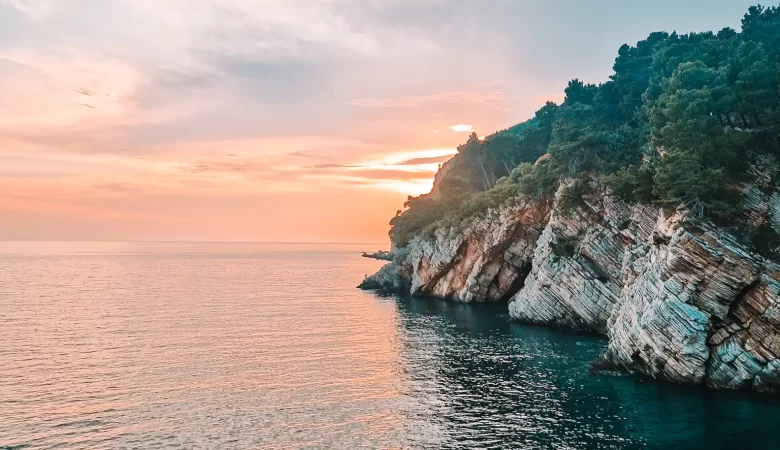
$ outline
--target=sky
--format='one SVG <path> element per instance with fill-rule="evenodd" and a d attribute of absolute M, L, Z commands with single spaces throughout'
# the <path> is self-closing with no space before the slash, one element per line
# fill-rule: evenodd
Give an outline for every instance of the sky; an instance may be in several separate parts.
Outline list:
<path fill-rule="evenodd" d="M 473 132 L 483 136 L 528 119 L 546 100 L 561 101 L 563 88 L 573 77 L 596 83 L 607 80 L 619 45 L 635 42 L 658 30 L 685 32 L 739 27 L 740 19 L 754 1 L 723 0 L 306 0 L 0 0 L 0 240 L 175 240 L 387 243 L 388 222 L 408 197 L 429 191 L 436 168 Z"/>

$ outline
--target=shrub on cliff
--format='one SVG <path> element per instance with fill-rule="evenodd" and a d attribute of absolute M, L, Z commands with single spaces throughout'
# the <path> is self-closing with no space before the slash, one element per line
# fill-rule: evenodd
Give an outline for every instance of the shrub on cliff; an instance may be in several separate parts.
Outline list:
<path fill-rule="evenodd" d="M 395 245 L 405 245 L 410 237 L 428 228 L 479 214 L 515 193 L 540 198 L 554 194 L 561 178 L 599 178 L 621 199 L 663 205 L 684 204 L 697 217 L 727 220 L 742 202 L 740 185 L 757 182 L 762 175 L 750 169 L 765 157 L 780 154 L 780 7 L 753 7 L 744 16 L 741 33 L 729 28 L 714 32 L 684 34 L 656 32 L 634 46 L 624 45 L 620 48 L 609 80 L 596 86 L 574 79 L 566 86 L 563 104 L 546 103 L 530 120 L 480 140 L 474 134 L 460 149 L 435 196 L 407 203 L 408 208 L 393 219 L 391 235 Z M 454 194 L 442 188 L 449 184 L 461 186 Z M 549 156 L 534 164 L 541 155 Z M 508 181 L 497 183 L 506 176 Z"/>

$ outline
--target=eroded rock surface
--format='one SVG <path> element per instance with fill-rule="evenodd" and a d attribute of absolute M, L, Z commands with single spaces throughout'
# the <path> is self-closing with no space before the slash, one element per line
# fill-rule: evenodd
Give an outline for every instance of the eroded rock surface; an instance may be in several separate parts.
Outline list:
<path fill-rule="evenodd" d="M 606 357 L 618 366 L 651 376 L 681 383 L 701 384 L 707 380 L 707 367 L 712 355 L 708 339 L 714 327 L 727 320 L 732 303 L 758 278 L 759 263 L 727 235 L 723 235 L 714 230 L 699 230 L 695 233 L 678 226 L 671 229 L 668 243 L 647 244 L 638 250 L 644 255 L 627 261 L 630 271 L 626 278 L 622 298 L 613 313 L 608 327 L 609 345 Z"/>
<path fill-rule="evenodd" d="M 487 216 L 470 222 L 461 228 L 457 226 L 437 230 L 433 240 L 417 238 L 410 244 L 411 250 L 406 262 L 411 268 L 411 294 L 452 299 L 464 302 L 486 302 L 506 300 L 519 290 L 529 271 L 535 245 L 549 214 L 549 206 L 525 200 L 517 205 L 489 212 Z"/>
<path fill-rule="evenodd" d="M 521 288 L 530 268 L 534 247 L 548 218 L 551 202 L 536 202 L 521 199 L 516 204 L 489 211 L 484 217 L 476 218 L 465 223 L 439 229 L 432 238 L 418 237 L 412 240 L 403 253 L 396 250 L 394 261 L 380 270 L 377 274 L 367 277 L 360 288 L 387 291 L 403 291 L 412 295 L 436 297 L 465 302 L 483 302 L 506 301 Z"/>
<path fill-rule="evenodd" d="M 532 265 L 533 269 L 526 281 L 524 288 L 513 298 L 509 306 L 510 314 L 517 320 L 540 324 L 549 324 L 605 333 L 608 319 L 621 294 L 623 256 L 630 241 L 629 232 L 624 236 L 620 229 L 625 229 L 633 212 L 630 208 L 613 202 L 608 198 L 596 196 L 582 201 L 579 206 L 563 211 L 560 207 L 555 209 L 537 244 Z"/>
<path fill-rule="evenodd" d="M 725 321 L 718 323 L 708 341 L 708 345 L 713 351 L 707 366 L 707 382 L 711 387 L 740 388 L 750 388 L 760 391 L 777 392 L 780 388 L 780 303 L 780 267 L 772 265 L 766 268 L 752 285 L 732 304 L 730 312 Z"/>
<path fill-rule="evenodd" d="M 365 278 L 358 288 L 366 290 L 372 290 L 392 294 L 402 294 L 408 292 L 409 286 L 408 280 L 410 275 L 406 266 L 402 264 L 397 264 L 393 262 L 385 265 L 379 271 L 372 275 Z"/>
<path fill-rule="evenodd" d="M 609 342 L 602 364 L 678 383 L 702 384 L 717 388 L 747 389 L 772 392 L 780 391 L 780 265 L 752 253 L 726 230 L 710 225 L 692 225 L 683 210 L 666 210 L 642 205 L 624 204 L 599 191 L 563 205 L 563 188 L 551 204 L 523 200 L 457 226 L 437 230 L 433 239 L 415 238 L 406 248 L 407 253 L 364 282 L 370 288 L 451 299 L 464 302 L 509 301 L 510 316 L 519 321 L 594 331 L 608 336 Z M 757 192 L 747 197 L 742 219 L 753 226 L 762 224 L 776 229 L 780 223 L 780 195 Z"/>

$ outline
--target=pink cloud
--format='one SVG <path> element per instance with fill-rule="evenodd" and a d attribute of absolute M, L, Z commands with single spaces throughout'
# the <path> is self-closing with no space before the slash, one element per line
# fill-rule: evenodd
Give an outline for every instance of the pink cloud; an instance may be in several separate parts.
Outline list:
<path fill-rule="evenodd" d="M 473 131 L 473 127 L 472 125 L 464 124 L 459 124 L 450 126 L 450 130 L 457 132 L 469 132 Z"/>
<path fill-rule="evenodd" d="M 392 98 L 362 98 L 353 100 L 348 103 L 351 105 L 368 108 L 420 108 L 433 103 L 443 103 L 476 104 L 481 105 L 496 106 L 504 101 L 505 97 L 502 92 L 496 91 L 484 93 L 463 91 L 453 91 L 449 92 L 443 92 L 426 95 L 403 96 Z"/>

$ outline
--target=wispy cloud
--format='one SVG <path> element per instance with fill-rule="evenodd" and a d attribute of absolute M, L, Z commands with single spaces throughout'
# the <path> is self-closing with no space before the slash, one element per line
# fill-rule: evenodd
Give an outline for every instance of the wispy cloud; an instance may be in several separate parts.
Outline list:
<path fill-rule="evenodd" d="M 140 86 L 142 76 L 134 67 L 117 60 L 97 58 L 78 52 L 67 55 L 43 56 L 27 51 L 17 51 L 0 54 L 0 81 L 5 86 L 13 86 L 13 90 L 6 88 L 4 98 L 0 103 L 0 125 L 77 125 L 85 121 L 103 120 L 128 115 L 133 111 L 133 98 Z"/>
<path fill-rule="evenodd" d="M 424 157 L 408 159 L 400 162 L 396 163 L 396 165 L 417 165 L 438 164 L 443 163 L 451 159 L 453 155 L 441 155 L 443 156 L 428 157 Z"/>
<path fill-rule="evenodd" d="M 471 132 L 473 131 L 473 127 L 472 125 L 464 124 L 459 124 L 450 126 L 450 130 L 457 132 Z"/>
<path fill-rule="evenodd" d="M 310 166 L 306 166 L 305 168 L 316 169 L 325 169 L 346 168 L 357 168 L 362 166 L 356 165 L 334 164 L 330 163 L 328 164 L 318 164 Z"/>
<path fill-rule="evenodd" d="M 0 0 L 0 5 L 5 4 L 14 8 L 26 16 L 34 20 L 42 19 L 50 13 L 52 9 L 51 3 L 47 0 Z"/>
<path fill-rule="evenodd" d="M 178 239 L 183 229 L 174 229 L 179 220 L 194 229 L 213 222 L 225 229 L 247 223 L 248 211 L 263 211 L 248 229 L 269 229 L 267 239 L 307 221 L 305 211 L 334 212 L 334 224 L 352 207 L 364 224 L 366 207 L 375 209 L 376 233 L 383 237 L 387 220 L 405 196 L 429 190 L 437 166 L 451 157 L 464 137 L 448 130 L 449 123 L 478 123 L 480 129 L 500 129 L 521 120 L 514 105 L 536 85 L 507 61 L 536 60 L 521 52 L 513 33 L 525 30 L 514 22 L 499 20 L 521 9 L 510 2 L 489 2 L 479 6 L 467 0 L 440 1 L 288 0 L 0 0 L 0 73 L 0 217 L 0 239 L 13 221 L 23 233 L 31 218 L 6 212 L 40 210 L 41 223 L 71 220 L 74 236 L 83 236 L 83 223 L 98 217 L 154 218 L 154 227 L 169 225 Z M 551 93 L 560 84 L 555 79 L 538 91 Z M 512 43 L 512 58 L 501 53 L 502 42 Z M 11 192 L 25 194 L 26 200 L 8 198 Z M 290 222 L 268 220 L 288 214 Z M 471 131 L 473 126 L 461 125 L 459 132 Z"/>
<path fill-rule="evenodd" d="M 140 192 L 142 189 L 136 186 L 133 186 L 128 184 L 111 182 L 101 183 L 93 185 L 94 189 L 108 191 L 118 193 L 127 194 Z"/>
<path fill-rule="evenodd" d="M 404 96 L 389 98 L 365 98 L 355 99 L 349 102 L 350 105 L 368 108 L 420 108 L 426 105 L 434 103 L 447 103 L 470 104 L 498 106 L 504 101 L 505 97 L 503 93 L 498 91 L 483 93 L 479 92 L 457 91 L 443 92 L 426 95 Z"/>

